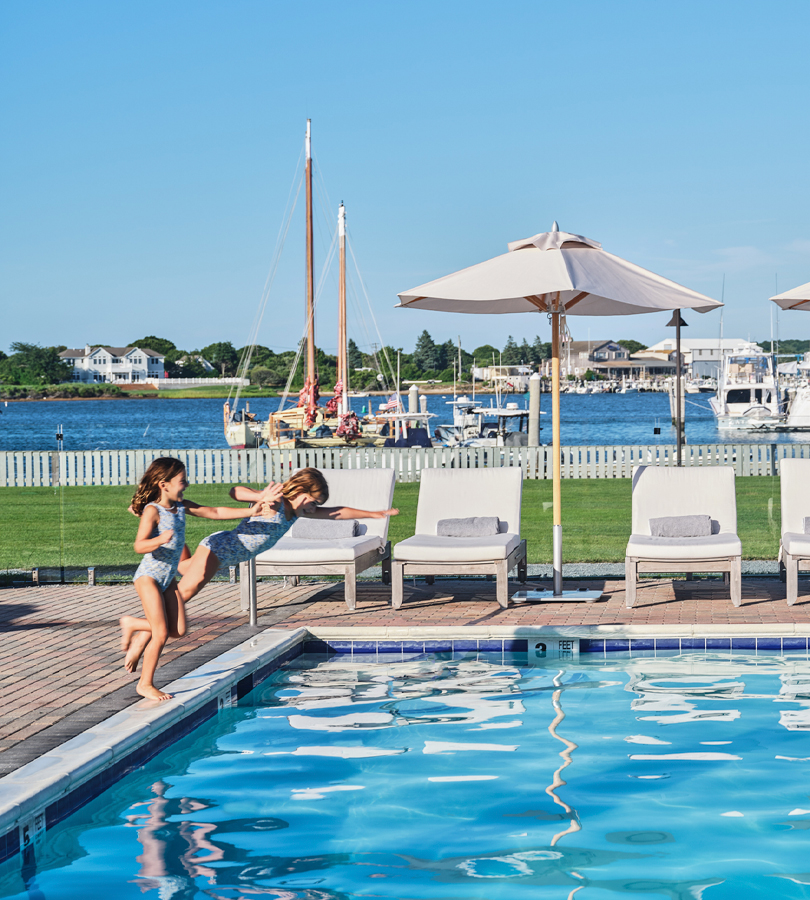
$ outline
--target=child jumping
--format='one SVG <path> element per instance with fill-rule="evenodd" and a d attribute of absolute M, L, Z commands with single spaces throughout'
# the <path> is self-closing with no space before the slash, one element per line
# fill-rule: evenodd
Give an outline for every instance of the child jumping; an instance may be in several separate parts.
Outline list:
<path fill-rule="evenodd" d="M 233 499 L 261 505 L 261 514 L 253 516 L 229 531 L 220 531 L 206 537 L 201 541 L 190 561 L 183 562 L 184 572 L 177 589 L 181 606 L 194 598 L 211 579 L 220 567 L 235 566 L 252 558 L 273 546 L 290 528 L 297 517 L 328 519 L 354 519 L 379 518 L 398 515 L 398 509 L 371 511 L 345 507 L 326 507 L 322 505 L 328 498 L 328 486 L 322 472 L 313 468 L 306 468 L 297 472 L 282 484 L 271 483 L 261 492 L 242 485 L 234 486 L 229 493 Z M 146 646 L 147 636 L 139 635 L 133 642 L 128 658 L 136 667 L 139 650 Z"/>
<path fill-rule="evenodd" d="M 128 671 L 134 671 L 139 657 L 143 653 L 142 673 L 136 689 L 139 694 L 147 699 L 164 700 L 171 697 L 154 686 L 153 679 L 160 655 L 167 639 L 185 634 L 186 624 L 184 605 L 177 590 L 176 575 L 185 544 L 185 514 L 210 519 L 245 519 L 260 512 L 263 495 L 257 491 L 256 501 L 251 508 L 204 507 L 182 497 L 188 485 L 184 463 L 174 458 L 158 458 L 152 462 L 145 473 L 133 498 L 131 510 L 141 518 L 133 550 L 145 556 L 134 575 L 134 584 L 142 604 L 145 618 L 121 617 L 122 649 L 129 649 L 135 632 L 145 632 L 135 656 L 128 653 L 125 664 Z"/>

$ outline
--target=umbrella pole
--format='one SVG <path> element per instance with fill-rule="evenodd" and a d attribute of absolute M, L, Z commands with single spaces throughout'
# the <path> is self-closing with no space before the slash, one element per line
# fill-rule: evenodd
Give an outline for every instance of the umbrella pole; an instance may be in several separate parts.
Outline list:
<path fill-rule="evenodd" d="M 562 532 L 561 509 L 561 463 L 560 418 L 560 332 L 559 293 L 555 310 L 551 313 L 552 335 L 552 465 L 553 537 L 553 592 L 556 597 L 562 594 Z"/>
<path fill-rule="evenodd" d="M 553 580 L 552 591 L 535 591 L 529 590 L 516 592 L 512 598 L 515 603 L 559 601 L 593 602 L 601 598 L 603 590 L 587 590 L 563 591 L 562 564 L 561 474 L 560 382 L 560 294 L 557 292 L 555 305 L 550 313 L 552 332 L 551 376 L 552 380 L 552 493 L 553 525 L 553 554 L 552 558 Z"/>

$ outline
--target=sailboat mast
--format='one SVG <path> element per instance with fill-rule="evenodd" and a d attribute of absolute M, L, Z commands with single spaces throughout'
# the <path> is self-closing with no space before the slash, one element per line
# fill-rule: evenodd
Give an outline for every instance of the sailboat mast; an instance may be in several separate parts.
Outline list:
<path fill-rule="evenodd" d="M 315 346 L 314 323 L 314 274 L 313 241 L 312 188 L 311 122 L 308 118 L 306 129 L 305 153 L 306 209 L 306 245 L 307 267 L 307 342 L 306 375 L 312 385 L 315 379 Z"/>
<path fill-rule="evenodd" d="M 343 392 L 340 403 L 339 412 L 344 413 L 348 411 L 348 402 L 347 393 L 349 388 L 348 367 L 346 301 L 346 237 L 345 206 L 341 203 L 338 214 L 339 260 L 339 295 L 338 324 L 338 366 L 337 377 L 343 384 Z"/>

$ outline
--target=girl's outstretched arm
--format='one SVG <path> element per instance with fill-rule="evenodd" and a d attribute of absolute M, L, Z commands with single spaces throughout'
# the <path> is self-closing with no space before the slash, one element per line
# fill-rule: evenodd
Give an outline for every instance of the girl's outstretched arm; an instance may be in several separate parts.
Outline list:
<path fill-rule="evenodd" d="M 278 488 L 280 492 L 281 485 L 270 481 L 264 490 L 259 491 L 243 485 L 236 485 L 231 488 L 229 492 L 229 496 L 236 501 L 249 502 L 255 502 L 266 494 L 270 488 Z"/>
<path fill-rule="evenodd" d="M 370 511 L 347 507 L 320 507 L 314 506 L 299 510 L 298 515 L 320 519 L 351 519 L 382 518 L 398 515 L 399 510 L 395 508 L 391 508 L 386 510 Z"/>
<path fill-rule="evenodd" d="M 189 500 L 183 501 L 188 514 L 207 519 L 219 520 L 240 519 L 247 518 L 261 514 L 262 506 L 262 501 L 258 501 L 249 507 L 212 507 L 202 506 Z"/>
<path fill-rule="evenodd" d="M 174 534 L 173 530 L 167 530 L 155 537 L 150 536 L 157 526 L 159 519 L 158 513 L 154 507 L 148 505 L 143 512 L 140 518 L 138 530 L 133 548 L 136 553 L 143 554 L 150 553 L 170 541 Z"/>

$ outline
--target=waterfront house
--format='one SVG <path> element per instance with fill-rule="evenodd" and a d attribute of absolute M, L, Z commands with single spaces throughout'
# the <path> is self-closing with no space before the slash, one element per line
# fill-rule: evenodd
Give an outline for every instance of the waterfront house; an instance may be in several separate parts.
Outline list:
<path fill-rule="evenodd" d="M 93 347 L 88 344 L 82 349 L 66 349 L 59 354 L 60 358 L 73 367 L 73 381 L 95 383 L 141 383 L 165 379 L 165 356 L 149 349 L 134 347 Z"/>

